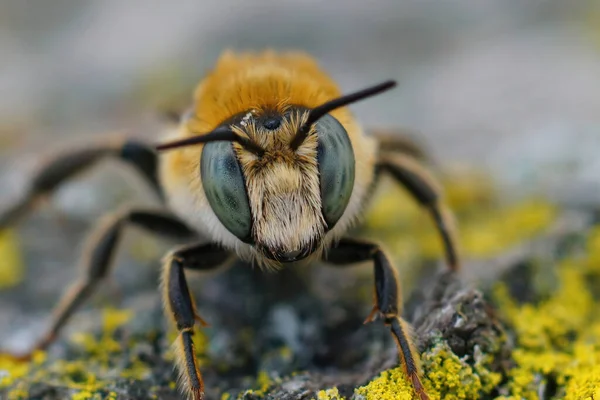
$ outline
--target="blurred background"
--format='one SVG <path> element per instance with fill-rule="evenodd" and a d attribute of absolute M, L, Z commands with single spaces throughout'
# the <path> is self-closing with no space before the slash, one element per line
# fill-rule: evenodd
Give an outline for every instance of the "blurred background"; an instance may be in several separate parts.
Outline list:
<path fill-rule="evenodd" d="M 600 0 L 462 0 L 440 1 L 427 0 L 329 1 L 167 1 L 67 0 L 41 1 L 1 0 L 0 7 L 0 148 L 3 188 L 21 181 L 19 174 L 32 162 L 22 152 L 31 151 L 108 131 L 137 128 L 150 138 L 157 134 L 144 125 L 160 105 L 174 97 L 185 98 L 223 49 L 298 48 L 312 53 L 347 92 L 388 77 L 401 83 L 397 90 L 351 107 L 366 124 L 413 129 L 439 159 L 454 164 L 475 164 L 496 174 L 503 184 L 519 185 L 518 190 L 539 189 L 567 199 L 580 190 L 600 201 Z"/>
<path fill-rule="evenodd" d="M 365 125 L 390 128 L 397 127 L 415 132 L 439 163 L 448 168 L 473 167 L 494 177 L 508 198 L 537 192 L 564 202 L 600 203 L 600 0 L 462 0 L 294 1 L 284 0 L 234 1 L 70 0 L 38 1 L 23 0 L 0 0 L 0 205 L 17 198 L 42 151 L 50 151 L 111 132 L 126 131 L 151 139 L 159 133 L 154 112 L 164 104 L 189 98 L 194 87 L 224 49 L 294 48 L 309 51 L 347 92 L 391 77 L 401 83 L 395 91 L 351 106 Z M 79 179 L 57 191 L 49 209 L 44 209 L 21 227 L 22 248 L 19 254 L 4 244 L 4 271 L 14 271 L 9 260 L 26 257 L 24 264 L 44 278 L 44 284 L 33 281 L 1 297 L 0 326 L 26 326 L 14 323 L 22 308 L 34 300 L 22 294 L 35 292 L 39 315 L 47 317 L 47 308 L 57 300 L 57 293 L 72 276 L 72 269 L 56 268 L 74 264 L 78 247 L 92 220 L 125 199 L 150 200 L 139 192 L 145 188 L 129 172 L 107 164 L 86 179 Z M 158 260 L 163 249 L 144 241 L 132 250 L 146 260 Z M 134 274 L 133 269 L 118 269 L 118 279 Z M 55 219 L 62 214 L 70 217 L 58 227 Z M 9 335 L 19 341 L 25 337 L 12 330 Z M 28 327 L 38 321 L 27 316 Z M 12 272 L 5 272 L 4 279 L 10 281 Z"/>

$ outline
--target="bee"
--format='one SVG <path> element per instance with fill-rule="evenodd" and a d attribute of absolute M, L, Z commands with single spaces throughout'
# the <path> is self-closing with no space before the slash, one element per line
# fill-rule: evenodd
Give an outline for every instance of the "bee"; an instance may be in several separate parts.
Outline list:
<path fill-rule="evenodd" d="M 162 141 L 155 145 L 130 138 L 72 149 L 47 161 L 33 178 L 25 196 L 0 215 L 0 229 L 15 222 L 33 208 L 38 198 L 51 194 L 59 185 L 102 159 L 112 157 L 129 163 L 150 183 L 165 205 L 158 210 L 127 207 L 109 216 L 91 234 L 82 257 L 83 275 L 68 288 L 54 311 L 52 324 L 32 350 L 44 350 L 54 341 L 71 316 L 90 296 L 110 271 L 111 261 L 123 229 L 131 224 L 152 232 L 181 240 L 184 244 L 168 253 L 163 262 L 161 284 L 165 313 L 176 327 L 178 335 L 174 343 L 181 390 L 189 399 L 204 400 L 204 384 L 194 353 L 193 333 L 197 325 L 205 326 L 186 281 L 185 270 L 207 271 L 216 269 L 235 257 L 268 268 L 280 268 L 290 263 L 304 263 L 321 260 L 332 265 L 343 266 L 359 262 L 371 262 L 374 269 L 374 306 L 365 323 L 380 318 L 389 329 L 397 346 L 400 361 L 420 400 L 429 399 L 420 378 L 418 354 L 412 342 L 409 324 L 403 318 L 398 274 L 389 257 L 377 243 L 347 237 L 347 231 L 358 223 L 381 175 L 387 174 L 404 187 L 430 214 L 443 241 L 448 269 L 458 270 L 460 265 L 452 214 L 444 204 L 440 185 L 400 136 L 369 134 L 348 109 L 348 105 L 394 88 L 396 82 L 388 81 L 343 96 L 338 86 L 310 55 L 303 52 L 281 52 L 269 51 L 241 53 L 226 50 L 196 88 L 191 107 L 167 130 Z M 20 356 L 26 360 L 32 353 Z"/>

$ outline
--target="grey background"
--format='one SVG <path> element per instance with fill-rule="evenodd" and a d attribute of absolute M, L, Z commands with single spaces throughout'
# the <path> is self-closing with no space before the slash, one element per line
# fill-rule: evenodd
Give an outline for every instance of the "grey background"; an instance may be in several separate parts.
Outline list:
<path fill-rule="evenodd" d="M 391 94 L 352 106 L 366 124 L 407 127 L 418 132 L 439 158 L 488 168 L 511 184 L 522 183 L 553 189 L 572 179 L 593 183 L 598 191 L 600 133 L 600 77 L 599 0 L 468 0 L 290 1 L 132 1 L 100 0 L 83 2 L 72 0 L 36 1 L 1 0 L 0 7 L 0 119 L 5 143 L 17 135 L 20 146 L 27 149 L 67 138 L 100 133 L 108 129 L 124 129 L 140 122 L 163 92 L 187 93 L 224 48 L 296 48 L 310 51 L 347 91 L 382 79 L 396 78 L 401 86 Z M 539 175 L 543 167 L 561 168 L 558 178 Z"/>

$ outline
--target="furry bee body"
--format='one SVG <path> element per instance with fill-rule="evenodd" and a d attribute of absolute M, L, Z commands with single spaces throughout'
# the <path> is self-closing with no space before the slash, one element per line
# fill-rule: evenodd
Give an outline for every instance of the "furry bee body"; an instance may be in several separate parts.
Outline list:
<path fill-rule="evenodd" d="M 228 52 L 221 57 L 214 68 L 200 84 L 195 92 L 194 104 L 183 123 L 165 137 L 170 140 L 188 137 L 197 132 L 209 132 L 233 115 L 254 112 L 256 117 L 268 112 L 283 113 L 292 106 L 312 108 L 341 95 L 339 88 L 320 68 L 312 58 L 302 53 L 282 53 L 236 54 Z M 263 229 L 287 241 L 321 222 L 317 214 L 308 219 L 296 202 L 303 195 L 319 192 L 315 189 L 316 167 L 315 136 L 304 144 L 304 153 L 297 157 L 283 146 L 291 140 L 297 126 L 289 126 L 269 135 L 257 132 L 251 136 L 273 153 L 268 172 L 255 171 L 263 179 L 253 181 L 267 182 L 271 190 L 256 188 L 250 193 L 257 198 L 266 195 L 281 199 L 279 210 L 274 210 L 278 220 Z M 238 253 L 240 257 L 273 267 L 278 266 L 227 230 L 219 220 L 207 201 L 199 174 L 202 152 L 202 145 L 166 153 L 162 157 L 160 179 L 172 209 L 183 219 L 192 223 L 196 229 Z M 356 173 L 350 201 L 343 215 L 331 231 L 327 232 L 319 246 L 320 251 L 339 238 L 357 221 L 374 178 L 374 168 L 377 151 L 377 142 L 366 134 L 348 109 L 341 108 L 330 112 L 345 128 L 355 153 Z M 276 223 L 286 219 L 279 218 L 285 213 L 298 216 L 288 227 Z M 240 159 L 243 168 L 250 168 L 254 157 L 246 152 Z M 312 176 L 300 173 L 299 163 L 313 172 Z M 316 208 L 321 207 L 319 198 L 313 198 L 311 203 L 317 203 Z M 315 250 L 310 259 L 318 257 L 320 252 Z M 312 178 L 312 182 L 302 182 Z M 284 205 L 293 209 L 285 209 Z"/>
<path fill-rule="evenodd" d="M 419 164 L 420 150 L 404 138 L 393 135 L 368 135 L 348 110 L 347 105 L 390 89 L 396 84 L 390 81 L 343 96 L 334 81 L 305 53 L 279 53 L 268 51 L 248 54 L 224 53 L 195 91 L 192 106 L 164 136 L 167 143 L 154 146 L 133 139 L 113 140 L 60 154 L 47 160 L 33 178 L 25 196 L 0 214 L 0 229 L 14 223 L 37 205 L 37 199 L 48 195 L 75 174 L 90 167 L 103 158 L 118 158 L 135 168 L 165 201 L 164 209 L 154 210 L 130 207 L 118 211 L 98 225 L 89 237 L 81 260 L 83 275 L 68 288 L 54 311 L 53 323 L 30 352 L 17 358 L 28 360 L 36 349 L 44 350 L 54 341 L 75 310 L 84 303 L 107 275 L 122 231 L 127 225 L 135 225 L 154 233 L 175 238 L 186 244 L 170 252 L 164 260 L 162 281 L 164 309 L 179 333 L 174 345 L 182 392 L 194 400 L 205 400 L 203 380 L 196 361 L 192 337 L 197 325 L 205 326 L 186 281 L 184 270 L 208 271 L 223 265 L 233 253 L 243 259 L 274 269 L 290 262 L 320 260 L 339 266 L 368 261 L 373 262 L 375 281 L 373 310 L 366 321 L 380 317 L 389 329 L 398 348 L 399 358 L 420 399 L 428 399 L 419 377 L 418 357 L 410 336 L 410 326 L 401 318 L 402 306 L 398 275 L 386 254 L 377 243 L 345 237 L 346 232 L 359 219 L 380 173 L 387 173 L 406 189 L 432 216 L 445 246 L 447 262 L 452 270 L 458 270 L 459 262 L 450 213 L 443 207 L 440 188 L 433 177 Z"/>

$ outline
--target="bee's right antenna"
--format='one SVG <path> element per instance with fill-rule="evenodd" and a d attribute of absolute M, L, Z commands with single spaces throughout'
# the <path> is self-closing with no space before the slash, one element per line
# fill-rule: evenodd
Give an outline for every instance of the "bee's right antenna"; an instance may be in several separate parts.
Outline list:
<path fill-rule="evenodd" d="M 304 141 L 310 131 L 311 126 L 322 117 L 335 109 L 342 107 L 347 105 L 378 94 L 384 91 L 391 89 L 397 85 L 396 81 L 390 80 L 374 86 L 334 99 L 310 110 L 306 121 L 300 128 L 290 143 L 290 147 L 295 151 Z"/>

